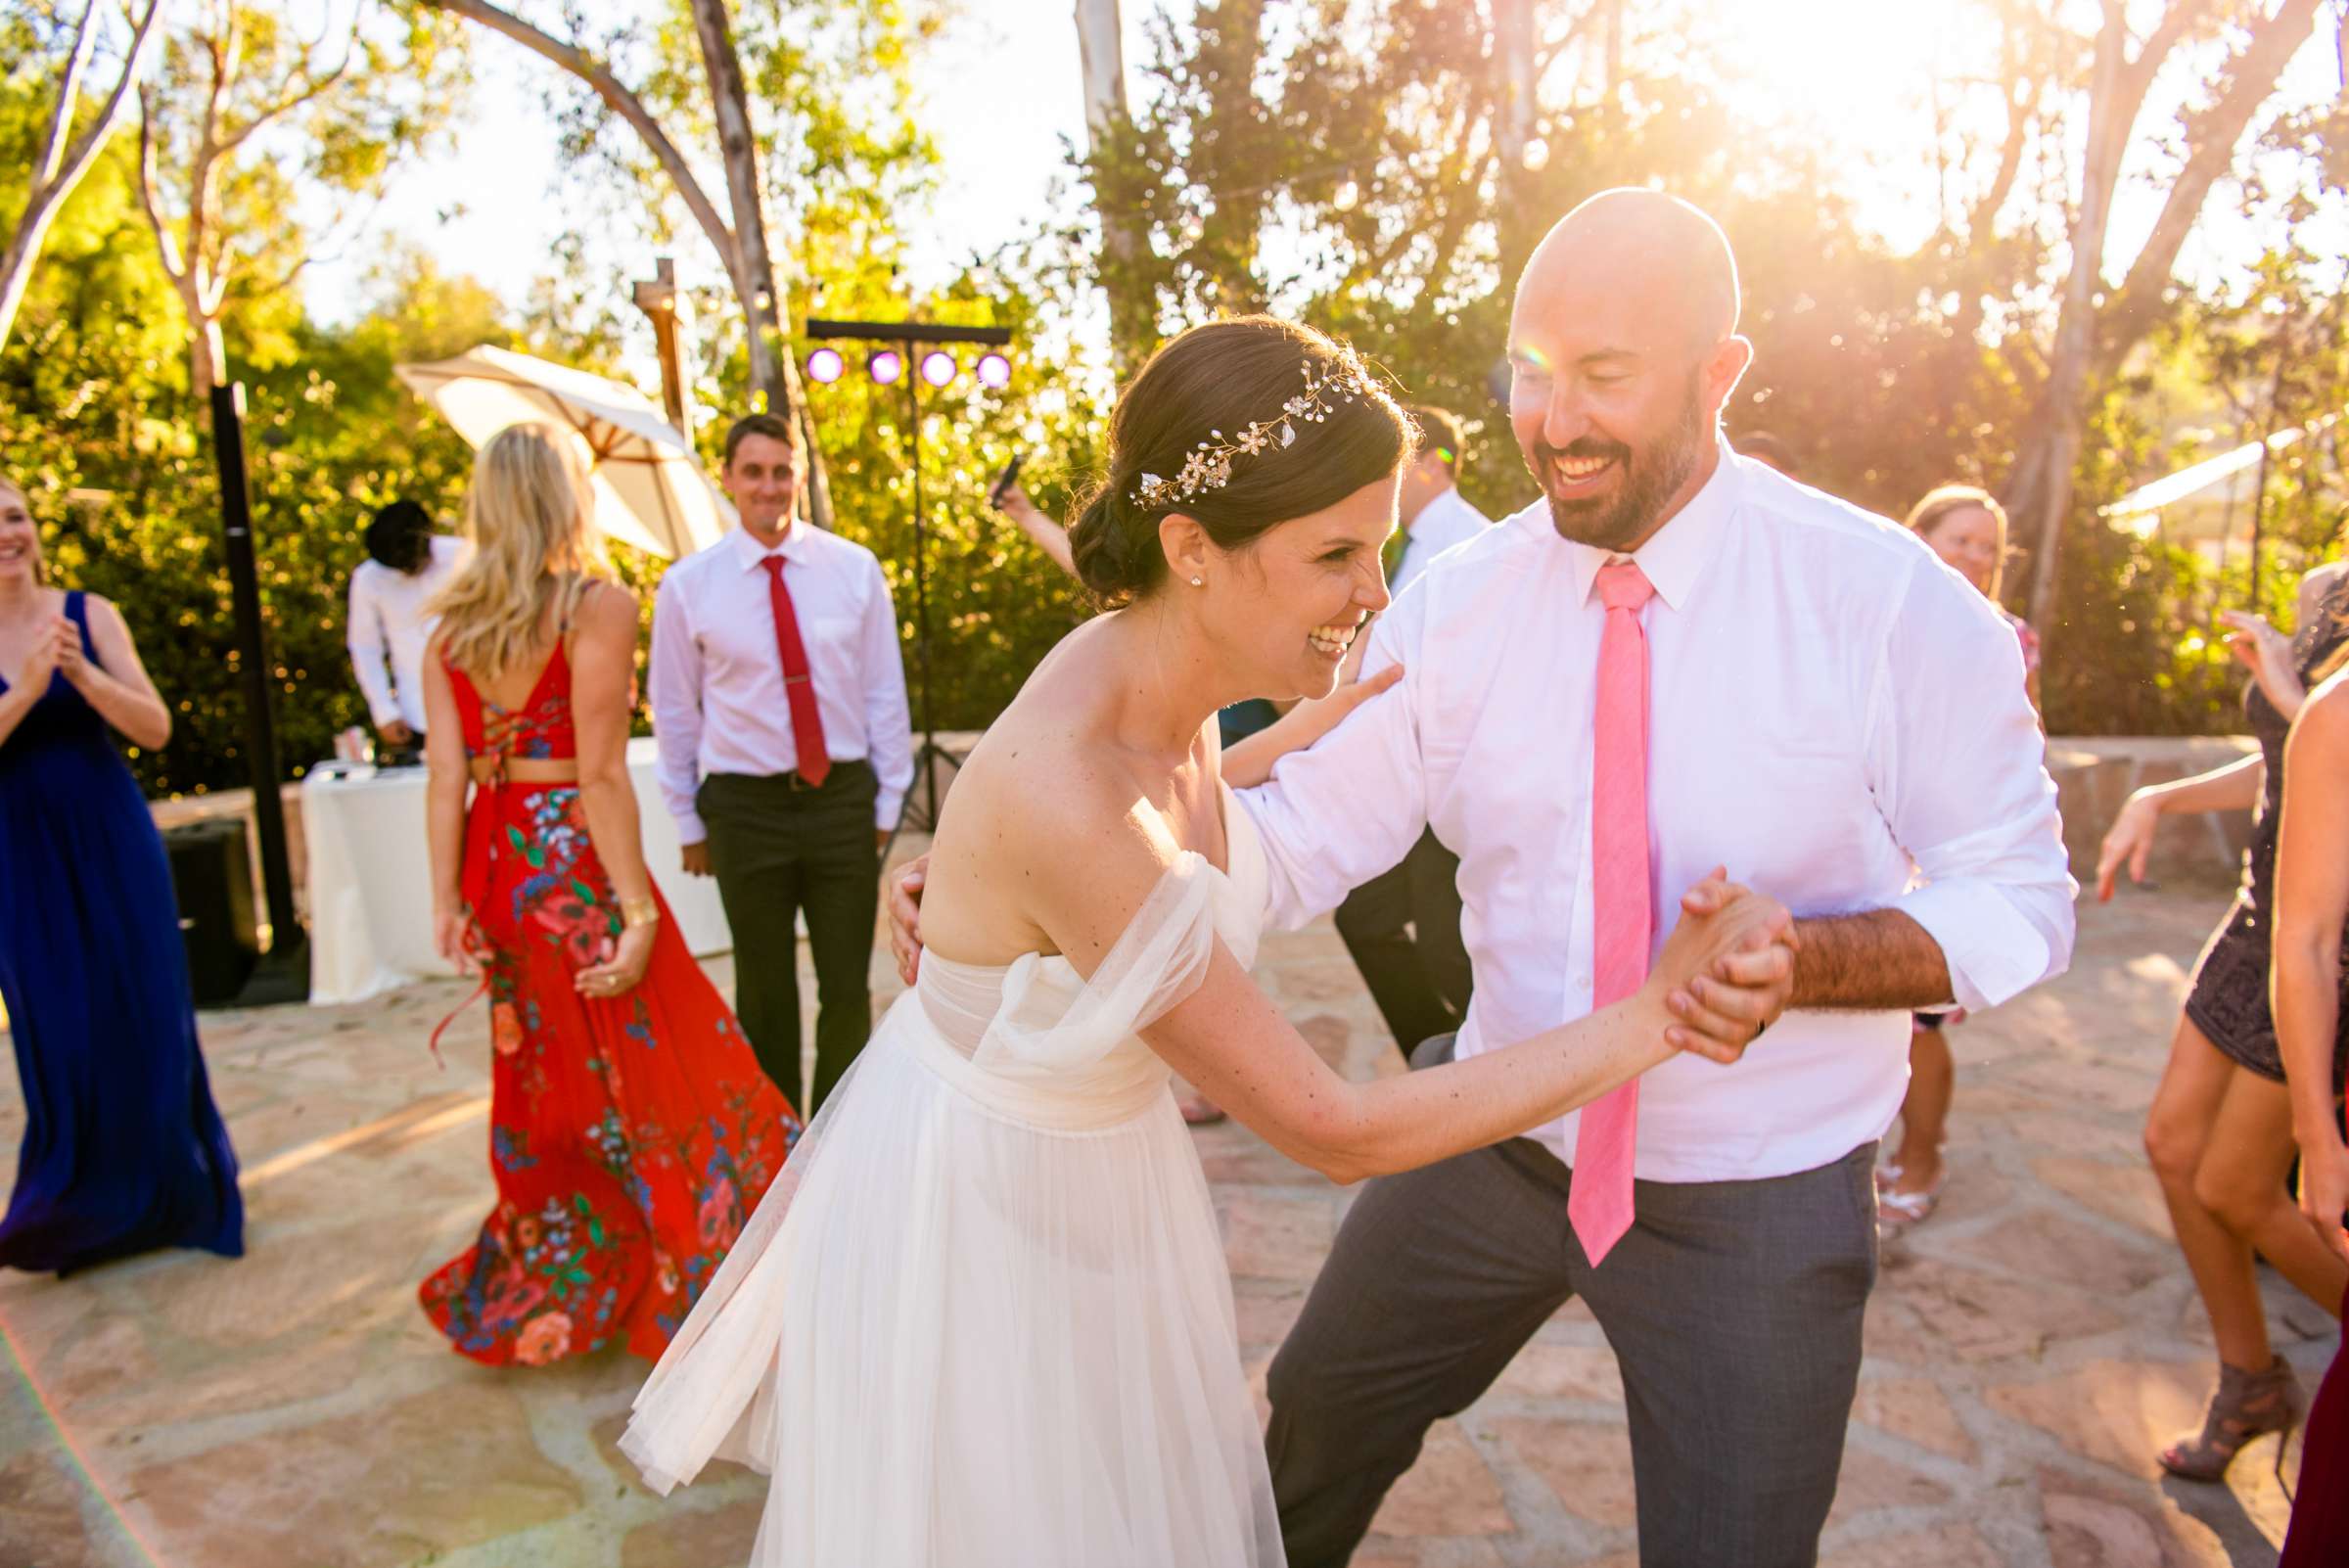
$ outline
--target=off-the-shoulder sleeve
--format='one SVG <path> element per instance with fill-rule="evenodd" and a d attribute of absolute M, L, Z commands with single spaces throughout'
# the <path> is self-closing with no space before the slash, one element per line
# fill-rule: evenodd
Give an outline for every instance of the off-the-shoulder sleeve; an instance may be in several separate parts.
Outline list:
<path fill-rule="evenodd" d="M 994 1072 L 1065 1072 L 1095 1060 L 1185 1000 L 1204 982 L 1216 936 L 1214 868 L 1200 855 L 1186 851 L 1171 863 L 1107 955 L 1070 997 L 1070 967 L 1030 954 L 1016 961 L 1005 977 L 1001 1007 L 975 1053 L 975 1062 Z"/>

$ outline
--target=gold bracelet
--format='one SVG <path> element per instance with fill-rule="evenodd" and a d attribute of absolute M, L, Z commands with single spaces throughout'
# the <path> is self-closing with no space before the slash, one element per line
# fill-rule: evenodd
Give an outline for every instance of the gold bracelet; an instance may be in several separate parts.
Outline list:
<path fill-rule="evenodd" d="M 619 901 L 623 929 L 630 929 L 658 923 L 660 916 L 659 906 L 653 898 L 623 899 Z"/>

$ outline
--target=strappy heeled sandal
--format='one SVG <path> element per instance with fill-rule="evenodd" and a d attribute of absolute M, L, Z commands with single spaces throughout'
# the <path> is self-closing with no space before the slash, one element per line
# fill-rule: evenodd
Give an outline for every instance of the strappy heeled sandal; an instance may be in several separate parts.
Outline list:
<path fill-rule="evenodd" d="M 1937 1207 L 1947 1179 L 1947 1166 L 1930 1187 L 1916 1192 L 1903 1193 L 1886 1189 L 1879 1192 L 1877 1220 L 1878 1233 L 1881 1241 L 1892 1240 L 1930 1217 Z M 1884 1178 L 1887 1183 L 1899 1179 L 1899 1167 L 1886 1168 Z"/>
<path fill-rule="evenodd" d="M 2266 1370 L 2252 1372 L 2222 1362 L 2220 1381 L 2210 1401 L 2200 1434 L 2163 1449 L 2158 1459 L 2167 1472 L 2185 1479 L 2205 1482 L 2221 1481 L 2234 1456 L 2249 1443 L 2269 1433 L 2280 1433 L 2274 1470 L 2280 1487 L 2287 1444 L 2306 1411 L 2302 1394 L 2291 1367 L 2279 1356 Z"/>

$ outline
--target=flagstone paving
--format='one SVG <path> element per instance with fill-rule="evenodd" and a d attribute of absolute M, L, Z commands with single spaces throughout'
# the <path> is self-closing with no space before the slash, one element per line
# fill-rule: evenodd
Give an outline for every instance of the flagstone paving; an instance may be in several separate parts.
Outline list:
<path fill-rule="evenodd" d="M 665 1501 L 639 1485 L 614 1446 L 643 1367 L 616 1352 L 553 1370 L 491 1372 L 449 1354 L 414 1305 L 414 1283 L 465 1245 L 486 1207 L 484 1029 L 462 1022 L 445 1070 L 425 1052 L 425 1034 L 464 988 L 437 982 L 360 1006 L 206 1015 L 213 1081 L 247 1169 L 251 1255 L 234 1263 L 190 1254 L 148 1257 L 70 1279 L 0 1275 L 0 1568 L 720 1568 L 746 1559 L 763 1483 L 730 1466 Z M 2224 896 L 2180 888 L 2083 910 L 2080 956 L 2070 976 L 1954 1032 L 1962 1071 L 1944 1211 L 1887 1259 L 1867 1318 L 1867 1359 L 1822 1560 L 1833 1568 L 2192 1568 L 2272 1564 L 2287 1508 L 2263 1442 L 2221 1488 L 2161 1480 L 2151 1457 L 2161 1438 L 2194 1421 L 2212 1368 L 2209 1342 L 2137 1141 L 2187 969 Z M 1632 1567 L 1637 1559 L 1620 1378 L 1594 1321 L 1572 1306 L 1547 1324 L 1483 1400 L 1439 1427 L 1381 1513 L 1359 1568 Z M 1258 1383 L 1321 1260 L 1349 1196 L 1229 1124 L 1197 1134 L 1227 1237 L 1245 1360 Z M 1327 922 L 1266 941 L 1260 973 L 1317 1050 L 1357 1078 L 1402 1068 Z M 2267 1280 L 2280 1345 L 2313 1387 L 2338 1336 L 2329 1318 Z M 13 1082 L 0 1088 L 0 1140 L 12 1146 L 23 1125 Z"/>

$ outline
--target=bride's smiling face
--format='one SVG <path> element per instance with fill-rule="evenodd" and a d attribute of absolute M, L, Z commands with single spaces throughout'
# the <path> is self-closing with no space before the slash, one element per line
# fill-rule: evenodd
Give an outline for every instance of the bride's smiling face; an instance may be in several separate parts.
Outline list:
<path fill-rule="evenodd" d="M 1334 689 L 1348 651 L 1368 621 L 1391 603 L 1381 566 L 1381 548 L 1396 527 L 1398 477 L 1390 474 L 1318 512 L 1279 524 L 1239 548 L 1221 550 L 1186 520 L 1170 519 L 1182 538 L 1169 540 L 1173 576 L 1165 591 L 1192 599 L 1192 611 L 1233 674 L 1245 681 L 1249 694 L 1280 700 L 1325 696 Z"/>

